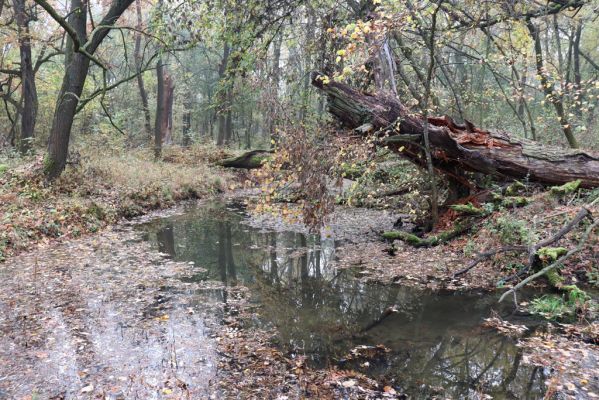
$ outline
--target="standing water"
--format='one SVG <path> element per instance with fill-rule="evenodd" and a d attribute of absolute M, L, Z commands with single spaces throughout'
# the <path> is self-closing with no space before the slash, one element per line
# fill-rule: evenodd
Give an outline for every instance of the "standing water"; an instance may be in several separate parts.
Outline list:
<path fill-rule="evenodd" d="M 496 296 L 471 293 L 443 294 L 392 285 L 366 284 L 355 278 L 350 271 L 336 269 L 334 263 L 336 242 L 331 238 L 288 231 L 274 231 L 251 226 L 240 208 L 219 201 L 193 208 L 184 214 L 158 220 L 141 226 L 146 239 L 175 260 L 193 262 L 198 272 L 182 279 L 193 281 L 217 280 L 223 283 L 225 288 L 212 291 L 206 295 L 208 301 L 227 302 L 227 286 L 244 285 L 250 289 L 252 300 L 259 308 L 260 319 L 256 324 L 274 326 L 278 332 L 278 346 L 288 353 L 305 355 L 314 367 L 336 366 L 360 371 L 379 381 L 390 383 L 397 389 L 415 398 L 467 398 L 483 392 L 497 399 L 534 399 L 543 397 L 543 370 L 522 364 L 522 351 L 509 339 L 481 328 L 481 323 L 494 310 L 504 317 L 509 316 L 510 304 L 500 308 Z M 379 344 L 390 350 L 381 355 Z"/>

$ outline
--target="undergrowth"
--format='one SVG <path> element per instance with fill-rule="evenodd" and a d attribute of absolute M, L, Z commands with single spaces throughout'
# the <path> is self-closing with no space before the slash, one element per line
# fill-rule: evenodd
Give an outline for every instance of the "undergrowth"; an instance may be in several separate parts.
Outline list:
<path fill-rule="evenodd" d="M 0 159 L 0 164 L 6 167 L 0 175 L 0 262 L 10 255 L 26 249 L 34 243 L 60 237 L 76 237 L 82 234 L 95 231 L 122 218 L 129 218 L 141 215 L 151 210 L 172 206 L 178 201 L 202 197 L 224 189 L 229 175 L 209 166 L 214 157 L 219 157 L 218 151 L 199 146 L 188 149 L 174 147 L 165 149 L 163 161 L 155 162 L 150 152 L 142 150 L 119 152 L 84 151 L 77 153 L 76 161 L 69 165 L 61 177 L 50 186 L 45 182 L 42 172 L 42 157 L 36 157 L 25 160 L 13 157 Z"/>

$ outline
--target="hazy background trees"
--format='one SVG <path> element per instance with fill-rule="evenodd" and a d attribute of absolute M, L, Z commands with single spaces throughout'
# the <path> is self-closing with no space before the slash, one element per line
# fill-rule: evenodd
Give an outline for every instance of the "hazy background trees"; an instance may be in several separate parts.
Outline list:
<path fill-rule="evenodd" d="M 430 113 L 449 115 L 459 121 L 466 119 L 484 127 L 504 129 L 538 141 L 574 147 L 597 147 L 599 142 L 596 126 L 599 89 L 597 1 L 555 0 L 549 2 L 348 0 L 344 2 L 308 0 L 229 0 L 123 1 L 61 4 L 52 1 L 2 0 L 0 4 L 0 142 L 3 147 L 42 153 L 50 139 L 49 151 L 57 165 L 49 165 L 50 177 L 58 175 L 66 161 L 66 143 L 96 142 L 115 146 L 156 148 L 163 145 L 188 145 L 202 141 L 235 148 L 268 148 L 277 140 L 278 129 L 288 122 L 318 124 L 326 118 L 323 101 L 309 85 L 309 71 L 319 70 L 329 78 L 343 80 L 371 91 L 389 90 L 419 112 L 427 102 Z M 437 12 L 430 96 L 426 95 L 433 11 Z M 60 26 L 56 17 L 65 18 L 68 27 Z M 69 26 L 79 36 L 76 44 Z M 114 22 L 118 30 L 106 27 Z M 80 7 L 84 14 L 71 12 Z"/>

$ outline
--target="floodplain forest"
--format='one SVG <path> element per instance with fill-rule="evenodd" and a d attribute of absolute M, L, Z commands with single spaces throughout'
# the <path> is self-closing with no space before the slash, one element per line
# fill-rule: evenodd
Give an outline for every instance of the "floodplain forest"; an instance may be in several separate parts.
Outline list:
<path fill-rule="evenodd" d="M 599 0 L 67 0 L 0 0 L 0 399 L 599 399 Z"/>

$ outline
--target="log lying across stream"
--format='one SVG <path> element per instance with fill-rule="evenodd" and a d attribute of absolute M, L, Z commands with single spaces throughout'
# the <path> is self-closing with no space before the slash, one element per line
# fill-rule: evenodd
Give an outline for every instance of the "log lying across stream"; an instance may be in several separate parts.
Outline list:
<path fill-rule="evenodd" d="M 261 168 L 264 163 L 265 162 L 272 157 L 273 151 L 269 150 L 251 150 L 240 155 L 236 157 L 228 158 L 220 161 L 219 165 L 230 168 L 251 169 Z"/>
<path fill-rule="evenodd" d="M 463 124 L 455 123 L 450 117 L 429 117 L 428 122 L 432 156 L 435 167 L 451 181 L 470 188 L 470 184 L 463 174 L 464 171 L 478 172 L 504 178 L 522 179 L 547 185 L 563 184 L 575 180 L 581 180 L 581 187 L 592 188 L 599 186 L 599 154 L 580 150 L 568 150 L 516 137 L 501 131 L 489 131 L 478 128 L 468 121 Z M 424 120 L 421 115 L 413 113 L 394 96 L 383 94 L 374 95 L 357 90 L 347 85 L 331 81 L 325 84 L 319 73 L 312 72 L 312 84 L 324 92 L 328 98 L 328 110 L 343 125 L 365 136 L 373 134 L 377 135 L 379 144 L 388 146 L 391 150 L 400 153 L 416 164 L 424 166 L 422 151 Z"/>

